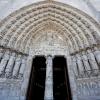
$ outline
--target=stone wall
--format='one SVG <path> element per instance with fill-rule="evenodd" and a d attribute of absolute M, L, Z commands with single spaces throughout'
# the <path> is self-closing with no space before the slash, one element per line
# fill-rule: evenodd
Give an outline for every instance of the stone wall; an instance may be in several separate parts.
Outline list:
<path fill-rule="evenodd" d="M 90 48 L 82 50 L 71 55 L 73 65 L 71 66 L 74 68 L 72 68 L 74 75 L 76 86 L 77 90 L 76 88 L 78 100 L 99 100 L 100 98 L 100 53 L 99 48 L 98 50 L 96 46 L 92 47 L 94 48 Z"/>
<path fill-rule="evenodd" d="M 0 100 L 19 100 L 21 91 L 21 86 L 24 78 L 23 77 L 24 71 L 26 64 L 27 56 L 23 54 L 7 49 L 3 48 L 0 47 Z"/>
<path fill-rule="evenodd" d="M 88 98 L 88 100 L 92 98 L 92 94 L 94 93 L 94 97 L 93 100 L 95 100 L 99 98 L 99 90 L 98 92 L 97 87 L 99 88 L 100 63 L 100 25 L 92 18 L 85 13 L 77 9 L 65 4 L 53 1 L 51 2 L 47 1 L 43 1 L 35 4 L 30 5 L 19 10 L 13 13 L 4 19 L 0 22 L 0 89 L 0 98 L 2 98 L 6 100 L 25 100 L 30 76 L 32 64 L 32 60 L 35 55 L 61 55 L 66 56 L 68 67 L 68 72 L 70 81 L 71 89 L 72 96 L 73 100 L 84 100 Z M 84 95 L 87 98 L 83 98 Z"/>

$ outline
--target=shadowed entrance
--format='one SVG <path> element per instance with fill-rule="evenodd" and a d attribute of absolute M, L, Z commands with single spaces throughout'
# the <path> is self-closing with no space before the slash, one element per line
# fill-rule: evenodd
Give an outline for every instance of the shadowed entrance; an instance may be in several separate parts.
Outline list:
<path fill-rule="evenodd" d="M 53 60 L 52 58 L 53 64 L 52 68 L 53 66 L 53 100 L 72 100 L 71 97 L 70 85 L 69 83 L 68 72 L 67 68 L 66 59 L 62 56 L 55 56 L 55 57 Z M 27 95 L 27 100 L 44 100 L 45 83 L 46 77 L 46 58 L 43 56 L 36 56 L 33 60 L 32 70 L 30 79 L 28 92 Z"/>
<path fill-rule="evenodd" d="M 53 88 L 54 92 L 53 91 L 54 94 L 54 100 L 72 100 L 71 97 L 70 84 L 69 83 L 68 72 L 67 68 L 66 59 L 62 56 L 56 56 L 53 60 L 53 76 L 54 88 L 53 86 L 54 90 Z"/>
<path fill-rule="evenodd" d="M 28 93 L 27 92 L 28 96 L 27 94 L 27 100 L 44 100 L 44 95 L 45 83 L 46 69 L 46 60 L 44 56 L 36 56 L 33 60 L 32 70 L 30 79 Z"/>

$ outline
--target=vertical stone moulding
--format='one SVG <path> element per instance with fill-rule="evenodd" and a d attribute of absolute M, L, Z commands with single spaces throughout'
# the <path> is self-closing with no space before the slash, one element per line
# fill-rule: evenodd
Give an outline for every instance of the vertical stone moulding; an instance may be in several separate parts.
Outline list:
<path fill-rule="evenodd" d="M 52 66 L 53 68 L 52 61 L 52 57 L 51 56 L 47 56 L 46 67 L 46 75 L 45 86 L 44 99 L 45 100 L 53 100 L 53 70 Z"/>

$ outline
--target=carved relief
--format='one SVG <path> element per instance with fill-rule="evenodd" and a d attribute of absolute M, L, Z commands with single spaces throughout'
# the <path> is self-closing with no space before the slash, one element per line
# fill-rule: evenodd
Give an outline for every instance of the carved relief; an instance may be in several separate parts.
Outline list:
<path fill-rule="evenodd" d="M 77 82 L 78 92 L 78 96 L 99 96 L 100 94 L 100 80 L 98 79 L 94 79 L 96 78 L 92 79 L 84 79 L 84 82 L 83 79 L 78 80 Z"/>
<path fill-rule="evenodd" d="M 45 1 L 34 5 L 36 4 L 33 4 L 16 11 L 0 22 L 0 79 L 14 80 L 23 79 L 24 72 L 26 64 L 27 56 L 28 54 L 32 55 L 49 54 L 55 55 L 53 54 L 67 55 L 66 53 L 68 52 L 72 59 L 72 69 L 75 76 L 76 81 L 77 85 L 77 93 L 79 97 L 81 95 L 86 96 L 99 95 L 100 84 L 99 80 L 97 77 L 99 78 L 100 74 L 100 25 L 93 20 L 92 18 L 78 10 L 74 8 L 67 5 L 63 5 L 60 3 L 53 1 L 51 4 Z M 53 35 L 48 35 L 50 36 L 44 37 L 49 34 L 44 34 L 44 33 L 50 31 L 54 31 Z M 51 38 L 55 36 L 54 32 L 55 33 L 57 33 L 56 38 Z M 44 43 L 42 46 L 38 43 Z M 1 82 L 0 85 L 4 86 Z M 53 41 L 57 41 L 59 43 L 57 43 Z M 93 81 L 92 78 L 96 78 Z M 45 39 L 50 39 L 48 40 Z"/>
<path fill-rule="evenodd" d="M 23 77 L 24 70 L 26 66 L 26 62 L 27 58 L 26 56 L 19 53 L 18 55 L 18 53 L 7 50 L 6 49 L 3 55 L 2 54 L 2 59 L 0 61 L 0 78 L 15 79 L 22 79 Z"/>

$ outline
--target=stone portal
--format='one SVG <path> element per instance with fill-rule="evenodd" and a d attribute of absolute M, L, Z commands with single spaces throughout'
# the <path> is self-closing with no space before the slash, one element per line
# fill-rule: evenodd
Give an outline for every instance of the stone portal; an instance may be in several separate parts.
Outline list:
<path fill-rule="evenodd" d="M 27 100 L 71 100 L 71 95 L 69 82 L 67 68 L 66 59 L 62 56 L 54 56 L 56 57 L 48 56 L 47 57 L 41 56 L 36 56 L 33 61 L 32 71 L 31 74 L 29 86 L 27 98 Z"/>

